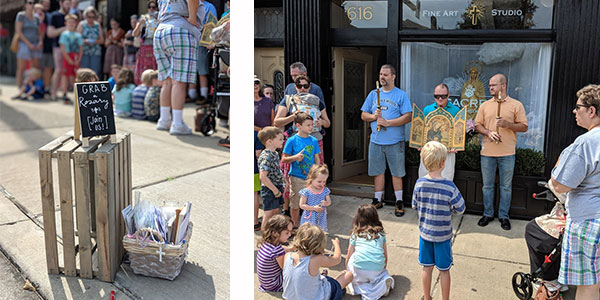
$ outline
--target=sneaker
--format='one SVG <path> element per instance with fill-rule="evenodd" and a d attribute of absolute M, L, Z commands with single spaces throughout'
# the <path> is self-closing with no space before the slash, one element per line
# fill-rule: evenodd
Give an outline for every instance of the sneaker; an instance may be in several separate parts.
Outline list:
<path fill-rule="evenodd" d="M 169 130 L 171 126 L 171 120 L 164 122 L 159 119 L 157 123 L 156 129 L 159 130 L 167 131 Z"/>
<path fill-rule="evenodd" d="M 383 206 L 383 202 L 378 200 L 375 198 L 373 198 L 372 202 L 372 206 L 373 205 L 378 209 L 382 208 Z"/>
<path fill-rule="evenodd" d="M 405 213 L 403 203 L 401 201 L 397 201 L 395 205 L 395 216 L 400 217 L 402 217 L 404 214 Z"/>
<path fill-rule="evenodd" d="M 393 279 L 391 278 L 387 278 L 385 282 L 386 284 L 386 292 L 383 294 L 383 298 L 384 297 L 388 296 L 391 290 L 392 288 L 393 290 Z"/>
<path fill-rule="evenodd" d="M 223 119 L 219 118 L 218 121 L 218 125 L 221 127 L 225 128 L 229 128 L 228 120 L 227 119 Z"/>
<path fill-rule="evenodd" d="M 192 129 L 188 127 L 185 123 L 179 124 L 181 125 L 172 124 L 170 129 L 169 132 L 172 135 L 191 135 L 192 133 Z"/>
<path fill-rule="evenodd" d="M 217 144 L 220 146 L 227 147 L 225 148 L 230 148 L 230 142 L 229 137 L 228 135 L 225 139 L 221 139 Z"/>

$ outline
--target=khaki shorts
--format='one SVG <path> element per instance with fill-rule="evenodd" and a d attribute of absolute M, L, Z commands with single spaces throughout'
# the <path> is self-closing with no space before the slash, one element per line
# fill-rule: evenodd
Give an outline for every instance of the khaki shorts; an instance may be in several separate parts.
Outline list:
<path fill-rule="evenodd" d="M 306 180 L 294 176 L 290 176 L 290 183 L 291 181 L 290 188 L 290 202 L 289 204 L 291 209 L 299 209 L 300 196 L 299 192 L 304 188 L 306 187 Z"/>

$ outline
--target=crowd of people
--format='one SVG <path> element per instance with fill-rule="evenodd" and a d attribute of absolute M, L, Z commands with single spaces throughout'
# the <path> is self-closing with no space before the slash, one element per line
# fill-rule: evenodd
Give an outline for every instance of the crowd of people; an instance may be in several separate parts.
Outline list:
<path fill-rule="evenodd" d="M 209 49 L 199 46 L 203 27 L 210 14 L 217 18 L 217 10 L 213 4 L 203 0 L 174 4 L 169 1 L 148 0 L 147 12 L 140 16 L 130 15 L 129 30 L 125 30 L 121 20 L 113 17 L 109 21 L 108 28 L 102 24 L 104 17 L 92 5 L 80 11 L 77 0 L 59 0 L 59 9 L 50 13 L 51 0 L 41 0 L 41 4 L 33 0 L 25 0 L 24 11 L 18 12 L 15 23 L 15 37 L 18 41 L 16 80 L 20 92 L 12 99 L 33 100 L 44 99 L 61 100 L 66 104 L 72 104 L 73 100 L 67 96 L 73 88 L 76 71 L 81 68 L 92 70 L 100 80 L 108 80 L 112 88 L 116 116 L 156 121 L 158 130 L 168 130 L 171 134 L 182 135 L 192 134 L 192 130 L 183 122 L 182 113 L 185 102 L 205 103 L 209 96 L 208 74 L 212 64 Z M 220 17 L 229 19 L 229 1 L 226 1 L 226 10 Z M 200 94 L 196 93 L 196 79 L 200 77 Z"/>
<path fill-rule="evenodd" d="M 398 217 L 404 216 L 402 177 L 406 174 L 404 165 L 405 125 L 411 121 L 412 107 L 408 94 L 393 85 L 397 75 L 393 65 L 382 65 L 379 75 L 381 90 L 370 91 L 361 109 L 361 119 L 370 124 L 371 132 L 368 154 L 368 173 L 374 180 L 374 196 L 371 204 L 362 205 L 355 215 L 344 270 L 336 279 L 327 276 L 327 268 L 341 263 L 341 250 L 336 237 L 332 240 L 334 247 L 333 256 L 324 256 L 327 228 L 327 210 L 334 208 L 326 184 L 329 173 L 324 163 L 322 138 L 330 124 L 320 87 L 308 78 L 303 63 L 294 63 L 290 67 L 293 83 L 287 86 L 283 100 L 266 96 L 269 87 L 254 77 L 254 130 L 255 138 L 254 231 L 262 231 L 256 261 L 259 290 L 282 292 L 283 299 L 340 299 L 346 291 L 367 299 L 377 299 L 388 294 L 395 284 L 386 269 L 388 261 L 385 232 L 376 212 L 383 207 L 384 171 L 390 169 L 396 202 L 394 214 Z M 542 263 L 553 248 L 541 244 L 558 241 L 557 224 L 543 220 L 563 220 L 564 235 L 560 268 L 546 274 L 544 280 L 553 281 L 556 288 L 564 290 L 569 285 L 577 285 L 577 299 L 597 299 L 600 285 L 600 183 L 600 128 L 600 85 L 590 85 L 577 92 L 577 104 L 573 111 L 578 124 L 589 130 L 563 151 L 552 173 L 550 187 L 557 194 L 565 193 L 566 209 L 535 220 L 527 226 L 526 238 L 532 258 L 532 272 Z M 466 207 L 461 193 L 453 182 L 456 151 L 436 141 L 430 141 L 421 148 L 419 178 L 414 186 L 411 203 L 418 215 L 418 226 L 420 233 L 418 262 L 422 265 L 423 299 L 430 300 L 432 273 L 434 265 L 440 272 L 442 299 L 450 298 L 450 269 L 453 264 L 451 215 L 464 213 Z M 494 186 L 498 169 L 500 195 L 498 216 L 501 229 L 511 230 L 509 215 L 516 150 L 517 132 L 525 132 L 529 128 L 523 103 L 507 94 L 508 79 L 502 73 L 490 77 L 489 90 L 492 98 L 481 105 L 474 119 L 475 130 L 481 135 L 481 169 L 483 180 L 482 189 L 484 212 L 477 225 L 484 227 L 494 220 Z M 442 83 L 434 86 L 432 103 L 423 110 L 425 115 L 443 108 L 454 117 L 460 109 L 449 102 L 449 87 Z M 261 198 L 264 212 L 261 222 L 258 216 Z"/>

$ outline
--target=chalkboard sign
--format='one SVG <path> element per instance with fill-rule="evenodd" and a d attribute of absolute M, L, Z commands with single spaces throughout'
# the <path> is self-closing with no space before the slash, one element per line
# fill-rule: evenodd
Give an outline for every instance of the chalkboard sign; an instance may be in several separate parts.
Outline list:
<path fill-rule="evenodd" d="M 80 121 L 81 137 L 89 137 L 116 134 L 112 101 L 112 96 L 110 86 L 108 82 L 104 81 L 102 82 L 94 82 L 76 83 L 75 86 L 76 105 L 78 109 L 78 120 Z"/>

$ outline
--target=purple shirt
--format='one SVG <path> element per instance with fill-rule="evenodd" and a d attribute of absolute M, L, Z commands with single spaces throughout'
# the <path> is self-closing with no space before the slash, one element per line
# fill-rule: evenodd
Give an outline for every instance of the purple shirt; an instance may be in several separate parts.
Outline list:
<path fill-rule="evenodd" d="M 282 270 L 275 258 L 286 254 L 281 245 L 274 245 L 264 242 L 258 251 L 256 259 L 256 265 L 258 278 L 260 285 L 258 289 L 261 291 L 273 291 L 278 292 L 282 291 L 283 278 L 282 275 Z"/>
<path fill-rule="evenodd" d="M 258 101 L 254 101 L 254 126 L 262 128 L 267 126 L 271 126 L 271 116 L 274 109 L 274 104 L 271 98 L 266 97 L 262 97 L 262 99 Z"/>

